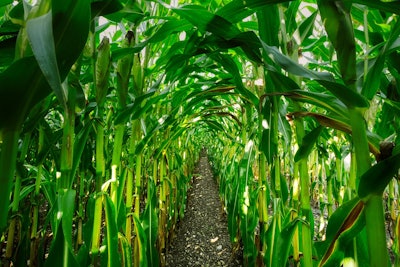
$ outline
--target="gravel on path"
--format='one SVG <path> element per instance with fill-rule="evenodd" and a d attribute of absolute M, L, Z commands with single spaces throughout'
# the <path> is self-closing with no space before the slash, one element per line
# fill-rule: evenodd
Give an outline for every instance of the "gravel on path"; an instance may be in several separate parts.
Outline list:
<path fill-rule="evenodd" d="M 174 267 L 212 267 L 217 266 L 230 267 L 234 267 L 242 266 L 242 260 L 239 252 L 233 252 L 232 246 L 230 240 L 227 225 L 227 220 L 218 193 L 218 186 L 213 176 L 207 156 L 203 150 L 196 171 L 197 175 L 193 179 L 192 187 L 188 193 L 188 199 L 187 208 L 184 219 L 179 223 L 176 235 L 169 246 L 166 257 L 167 266 Z"/>

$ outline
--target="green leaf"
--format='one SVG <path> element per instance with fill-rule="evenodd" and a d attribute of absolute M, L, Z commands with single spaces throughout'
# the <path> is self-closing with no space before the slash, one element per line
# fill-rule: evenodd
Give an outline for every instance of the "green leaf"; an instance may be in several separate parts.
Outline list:
<path fill-rule="evenodd" d="M 136 24 L 140 22 L 146 15 L 140 6 L 140 3 L 136 1 L 128 1 L 123 8 L 117 12 L 105 15 L 107 19 L 115 22 L 118 23 L 124 20 L 128 21 L 131 23 Z"/>
<path fill-rule="evenodd" d="M 66 109 L 67 96 L 67 92 L 63 88 L 61 84 L 61 79 L 58 70 L 54 40 L 53 36 L 52 19 L 52 14 L 50 10 L 49 12 L 41 16 L 34 18 L 28 20 L 26 26 L 27 31 L 32 50 L 40 68 L 43 74 L 47 80 L 50 86 L 53 90 L 59 101 L 64 107 Z"/>
<path fill-rule="evenodd" d="M 344 82 L 347 86 L 351 86 L 351 90 L 355 90 L 356 74 L 356 48 L 352 21 L 350 13 L 351 3 L 343 1 L 319 0 L 317 2 L 324 25 L 329 38 L 335 49 L 337 54 L 337 58 L 341 75 Z"/>
<path fill-rule="evenodd" d="M 369 101 L 364 97 L 356 91 L 352 90 L 341 84 L 334 82 L 322 80 L 316 80 L 327 89 L 346 105 L 347 107 L 352 108 L 357 107 L 364 108 L 368 108 L 369 106 Z"/>
<path fill-rule="evenodd" d="M 395 42 L 399 40 L 400 30 L 400 20 L 397 20 L 396 24 L 394 25 L 389 37 L 384 43 L 384 45 L 376 59 L 373 61 L 373 65 L 369 68 L 362 90 L 362 95 L 371 100 L 376 93 L 380 86 L 381 81 L 381 77 L 385 63 L 385 59 L 388 55 L 391 47 Z"/>
<path fill-rule="evenodd" d="M 294 119 L 293 118 L 309 116 L 314 118 L 323 126 L 335 129 L 351 134 L 352 132 L 351 126 L 350 126 L 348 118 L 344 117 L 331 117 L 327 115 L 320 114 L 311 112 L 305 112 L 301 111 L 299 112 L 293 112 L 286 115 L 290 118 Z M 379 143 L 381 140 L 381 138 L 375 134 L 367 131 L 367 135 L 369 148 L 370 152 L 374 154 L 375 156 L 379 155 Z"/>
<path fill-rule="evenodd" d="M 7 128 L 18 128 L 22 123 L 26 115 L 31 108 L 51 92 L 49 85 L 42 73 L 37 62 L 33 56 L 29 56 L 16 61 L 0 74 L 0 115 L 0 129 Z M 52 1 L 52 23 L 54 42 L 56 52 L 57 64 L 61 82 L 63 81 L 74 63 L 80 54 L 86 42 L 89 28 L 90 16 L 89 4 L 87 0 L 77 1 L 68 0 L 70 1 Z M 45 70 L 51 68 L 50 64 L 54 64 L 51 57 L 42 59 L 41 64 Z M 49 22 L 49 18 L 41 18 L 38 23 Z M 48 39 L 50 33 L 47 32 L 44 40 Z M 40 46 L 35 45 L 35 50 L 41 50 Z M 33 27 L 35 32 L 36 25 L 34 21 Z M 35 43 L 44 41 L 36 40 Z M 47 31 L 51 26 L 47 25 Z M 38 57 L 44 56 L 38 54 Z"/>
<path fill-rule="evenodd" d="M 279 217 L 282 216 L 282 212 L 278 209 L 275 207 L 273 209 L 277 211 L 273 216 L 269 227 L 265 234 L 264 241 L 268 244 L 266 252 L 264 255 L 264 259 L 265 266 L 273 266 L 275 260 L 274 255 L 280 252 L 275 252 L 280 234 L 280 230 L 281 230 L 279 225 L 281 220 L 283 220 Z M 275 206 L 281 205 L 277 202 L 274 202 L 274 207 Z"/>
<path fill-rule="evenodd" d="M 58 196 L 62 198 L 58 200 L 59 204 L 59 208 L 58 213 L 62 213 L 62 217 L 61 221 L 62 221 L 63 234 L 66 241 L 70 250 L 72 251 L 73 247 L 72 238 L 72 224 L 74 216 L 75 208 L 75 204 L 74 206 L 75 201 L 76 191 L 71 189 L 67 189 L 69 190 L 61 191 L 60 191 Z"/>
<path fill-rule="evenodd" d="M 107 261 L 108 261 L 107 266 L 120 266 L 120 260 L 118 240 L 118 229 L 116 221 L 116 212 L 114 204 L 109 196 L 106 194 L 104 195 L 105 203 L 105 210 L 106 232 L 107 256 L 108 254 Z"/>
<path fill-rule="evenodd" d="M 288 0 L 249 0 L 245 1 L 239 0 L 234 0 L 223 6 L 217 13 L 218 15 L 223 17 L 233 23 L 236 23 L 241 21 L 255 12 L 260 8 L 290 1 Z"/>
<path fill-rule="evenodd" d="M 118 237 L 121 249 L 122 257 L 123 261 L 121 266 L 133 266 L 132 255 L 132 250 L 131 243 L 122 233 L 118 233 Z"/>
<path fill-rule="evenodd" d="M 320 80 L 333 82 L 334 80 L 332 74 L 324 72 L 317 72 L 306 68 L 302 66 L 288 57 L 284 55 L 279 51 L 277 47 L 269 46 L 265 42 L 261 41 L 262 46 L 269 58 L 279 66 L 287 71 L 292 74 L 302 77 L 316 80 Z M 268 65 L 267 69 L 274 71 L 276 71 L 274 68 Z"/>
<path fill-rule="evenodd" d="M 398 171 L 400 167 L 400 152 L 390 157 L 379 162 L 375 165 L 371 167 L 368 171 L 361 176 L 358 188 L 358 196 L 363 199 L 367 198 L 371 195 L 382 195 L 386 187 Z"/>
<path fill-rule="evenodd" d="M 175 127 L 172 132 L 170 132 L 169 138 L 163 141 L 157 148 L 154 155 L 156 157 L 154 158 L 159 158 L 165 149 L 174 141 L 178 138 L 186 131 L 187 131 L 187 127 L 189 127 L 190 126 L 184 127 L 177 126 L 179 127 Z"/>
<path fill-rule="evenodd" d="M 113 13 L 119 11 L 123 8 L 123 5 L 117 0 L 90 0 L 91 2 L 91 14 L 92 18 L 96 17 L 97 16 L 102 16 Z"/>
<path fill-rule="evenodd" d="M 77 267 L 78 266 L 89 266 L 90 264 L 89 250 L 86 244 L 85 243 L 81 245 L 78 252 L 76 256 L 76 260 L 78 263 Z"/>
<path fill-rule="evenodd" d="M 228 40 L 236 36 L 241 33 L 238 28 L 230 22 L 222 17 L 211 13 L 205 8 L 201 6 L 193 5 L 186 5 L 179 8 L 172 8 L 176 13 L 190 22 L 195 26 L 199 28 L 200 31 L 205 32 L 210 32 L 216 35 Z"/>
<path fill-rule="evenodd" d="M 227 72 L 231 74 L 234 80 L 236 85 L 236 89 L 239 94 L 243 96 L 243 98 L 251 103 L 256 107 L 258 107 L 259 100 L 257 96 L 255 95 L 244 86 L 243 83 L 238 67 L 232 57 L 229 56 L 221 53 L 217 53 L 215 54 L 211 54 L 210 57 L 219 62 L 225 68 Z"/>
<path fill-rule="evenodd" d="M 15 54 L 15 51 L 16 37 L 11 37 L 13 38 L 8 38 L 0 41 L 0 71 L 3 66 L 8 66 L 13 62 Z"/>
<path fill-rule="evenodd" d="M 140 220 L 136 214 L 133 214 L 134 223 L 135 227 L 137 241 L 135 242 L 138 242 L 139 256 L 138 254 L 140 266 L 145 266 L 143 267 L 149 266 L 148 263 L 146 251 L 147 245 L 147 237 Z"/>
<path fill-rule="evenodd" d="M 296 229 L 297 229 L 298 223 L 303 221 L 299 218 L 297 218 L 284 226 L 283 227 L 283 228 L 279 233 L 277 237 L 276 244 L 273 251 L 273 256 L 272 267 L 277 267 L 286 266 L 289 256 L 290 249 L 292 245 L 292 241 L 293 235 Z"/>
<path fill-rule="evenodd" d="M 364 203 L 359 198 L 355 198 L 343 204 L 333 213 L 328 222 L 326 233 L 326 240 L 320 243 L 316 244 L 317 249 L 320 253 L 321 259 L 319 266 L 330 267 L 334 267 L 339 266 L 347 250 L 347 246 L 359 233 L 365 227 L 364 210 Z"/>
<path fill-rule="evenodd" d="M 68 267 L 74 267 L 79 266 L 77 260 L 69 247 L 66 251 L 65 248 L 65 238 L 64 233 L 63 224 L 64 223 L 60 222 L 57 228 L 57 232 L 52 242 L 49 253 L 48 257 L 45 262 L 45 267 L 61 266 Z M 63 253 L 67 253 L 66 255 Z"/>
<path fill-rule="evenodd" d="M 362 5 L 365 5 L 369 7 L 377 9 L 381 11 L 398 14 L 400 14 L 400 6 L 397 0 L 389 1 L 368 0 L 353 0 L 354 3 L 358 3 Z"/>
<path fill-rule="evenodd" d="M 302 22 L 298 28 L 300 35 L 301 44 L 305 39 L 309 38 L 313 31 L 315 24 L 315 19 L 319 12 L 315 11 L 303 21 Z"/>
<path fill-rule="evenodd" d="M 311 104 L 320 107 L 333 114 L 337 114 L 340 117 L 346 117 L 348 112 L 346 106 L 339 100 L 334 96 L 330 94 L 326 93 L 321 93 L 303 90 L 295 90 L 285 93 L 277 93 L 277 95 L 282 95 L 288 98 L 293 99 L 297 101 Z"/>
<path fill-rule="evenodd" d="M 45 266 L 77 266 L 77 262 L 74 253 L 73 255 L 72 232 L 72 224 L 75 210 L 74 207 L 76 193 L 75 190 L 61 190 L 58 192 L 57 203 L 57 208 L 55 212 L 57 213 L 56 223 L 57 223 L 55 228 L 56 234 L 53 241 L 51 246 L 50 251 L 48 258 L 45 263 Z"/>
<path fill-rule="evenodd" d="M 176 124 L 176 120 L 171 116 L 169 115 L 165 115 L 163 119 L 162 117 L 154 126 L 140 141 L 137 145 L 135 150 L 135 154 L 137 155 L 141 153 L 147 144 L 157 132 L 164 128 L 169 126 L 173 127 L 174 124 Z"/>
<path fill-rule="evenodd" d="M 319 126 L 314 129 L 305 135 L 299 148 L 295 155 L 294 159 L 297 163 L 300 160 L 308 157 L 318 139 L 319 136 L 323 129 L 323 126 Z"/>
<path fill-rule="evenodd" d="M 0 0 L 0 7 L 3 6 L 8 5 L 14 2 L 12 1 L 14 0 Z"/>
<path fill-rule="evenodd" d="M 249 59 L 260 64 L 262 63 L 260 50 L 261 46 L 260 42 L 257 36 L 254 32 L 243 32 L 228 41 L 231 43 L 236 43 L 241 47 L 243 51 Z"/>
<path fill-rule="evenodd" d="M 112 56 L 111 54 L 112 61 L 116 61 L 121 59 L 125 57 L 125 56 L 132 55 L 141 51 L 144 47 L 145 46 L 136 46 L 132 48 L 120 48 L 112 50 Z"/>
<path fill-rule="evenodd" d="M 147 236 L 147 246 L 146 250 L 147 260 L 150 266 L 159 267 L 159 258 L 158 251 L 156 247 L 156 244 L 158 232 L 158 221 L 157 206 L 156 187 L 152 178 L 148 182 L 148 196 L 146 206 L 144 211 L 141 216 L 141 223 L 146 236 Z"/>
<path fill-rule="evenodd" d="M 9 128 L 19 128 L 25 116 L 29 109 L 52 91 L 42 74 L 35 58 L 31 56 L 16 61 L 0 74 L 0 129 Z"/>
<path fill-rule="evenodd" d="M 90 22 L 90 5 L 89 0 L 82 0 L 78 1 L 72 0 L 68 0 L 64 1 L 52 1 L 53 27 L 53 33 L 56 50 L 57 62 L 61 79 L 63 81 L 69 72 L 72 66 L 80 55 L 82 50 L 85 46 L 88 35 Z"/>
<path fill-rule="evenodd" d="M 146 109 L 142 106 L 144 106 L 143 102 L 146 103 L 146 99 L 150 98 L 151 97 L 155 94 L 155 91 L 150 91 L 141 96 L 137 97 L 132 104 L 128 104 L 125 108 L 116 115 L 115 120 L 115 124 L 119 124 L 127 122 L 130 119 L 135 119 L 139 117 L 142 112 L 146 112 L 147 108 Z M 137 114 L 132 118 L 131 118 L 133 114 Z M 157 100 L 161 98 L 156 96 Z"/>
<path fill-rule="evenodd" d="M 262 133 L 262 136 L 260 144 L 260 149 L 265 155 L 268 162 L 273 162 L 273 156 L 274 156 L 273 152 L 277 150 L 277 146 L 276 142 L 273 142 L 272 137 L 273 139 L 273 134 L 270 128 L 266 129 L 264 129 Z"/>
<path fill-rule="evenodd" d="M 177 33 L 188 30 L 191 28 L 191 24 L 185 21 L 175 19 L 171 19 L 162 24 L 155 34 L 150 37 L 147 41 L 147 42 L 152 43 L 157 43 L 163 41 L 167 38 L 171 36 L 170 35 L 174 33 Z"/>

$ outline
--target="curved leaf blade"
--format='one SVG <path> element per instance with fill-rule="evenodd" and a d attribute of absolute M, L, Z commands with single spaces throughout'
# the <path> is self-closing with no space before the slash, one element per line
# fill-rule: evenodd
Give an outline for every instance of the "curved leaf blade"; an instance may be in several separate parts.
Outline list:
<path fill-rule="evenodd" d="M 322 254 L 321 260 L 318 266 L 339 266 L 345 254 L 347 244 L 354 239 L 363 228 L 365 226 L 364 211 L 364 203 L 359 198 L 355 198 L 345 203 L 336 210 L 329 219 L 326 234 L 326 241 L 319 243 L 317 247 Z"/>
<path fill-rule="evenodd" d="M 107 250 L 108 258 L 107 256 L 108 266 L 120 266 L 119 248 L 118 243 L 118 229 L 116 221 L 116 210 L 114 204 L 109 196 L 105 194 L 104 202 L 105 210 L 106 230 Z"/>
<path fill-rule="evenodd" d="M 358 189 L 358 193 L 359 197 L 363 199 L 368 198 L 369 195 L 382 195 L 386 187 L 391 180 L 398 171 L 400 167 L 400 152 L 394 155 L 377 163 L 377 164 L 373 166 L 365 173 L 361 176 Z"/>
<path fill-rule="evenodd" d="M 50 10 L 44 15 L 34 18 L 28 20 L 26 26 L 29 39 L 34 55 L 43 74 L 56 95 L 60 103 L 65 107 L 67 99 L 67 92 L 64 91 L 61 84 L 61 79 L 59 74 L 53 35 L 52 22 L 52 14 Z"/>
<path fill-rule="evenodd" d="M 323 127 L 322 126 L 318 126 L 310 132 L 303 137 L 302 143 L 295 155 L 294 159 L 296 163 L 297 162 L 301 160 L 308 157 L 308 156 L 311 152 L 321 133 L 323 129 Z"/>

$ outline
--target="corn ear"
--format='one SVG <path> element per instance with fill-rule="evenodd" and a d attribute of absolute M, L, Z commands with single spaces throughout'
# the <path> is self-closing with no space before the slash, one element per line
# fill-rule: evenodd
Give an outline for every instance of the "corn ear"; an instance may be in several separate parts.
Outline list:
<path fill-rule="evenodd" d="M 329 38 L 337 53 L 337 57 L 339 65 L 340 72 L 346 85 L 354 85 L 356 80 L 356 74 L 355 70 L 356 64 L 355 49 L 356 49 L 352 22 L 350 13 L 351 5 L 350 3 L 343 1 L 319 0 L 318 5 L 325 28 Z"/>
<path fill-rule="evenodd" d="M 99 106 L 104 103 L 107 93 L 108 89 L 108 85 L 110 66 L 110 42 L 108 38 L 104 37 L 101 42 L 98 48 L 98 53 L 95 67 L 96 71 L 95 70 L 96 78 L 96 100 Z"/>
<path fill-rule="evenodd" d="M 118 61 L 117 68 L 117 92 L 119 104 L 119 107 L 122 108 L 126 106 L 126 99 L 127 99 L 129 79 L 131 72 L 133 60 L 133 55 L 127 55 Z M 132 31 L 128 31 L 122 43 L 122 48 L 128 48 L 133 47 L 134 43 L 134 34 Z"/>

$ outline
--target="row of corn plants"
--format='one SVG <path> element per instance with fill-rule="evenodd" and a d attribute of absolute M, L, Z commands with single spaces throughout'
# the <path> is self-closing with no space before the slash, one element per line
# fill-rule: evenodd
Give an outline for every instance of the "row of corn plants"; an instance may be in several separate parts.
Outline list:
<path fill-rule="evenodd" d="M 164 266 L 168 243 L 179 220 L 183 218 L 191 175 L 200 149 L 207 146 L 227 214 L 229 234 L 235 249 L 243 249 L 245 266 L 338 266 L 351 263 L 360 266 L 387 266 L 400 263 L 398 196 L 397 176 L 400 164 L 398 140 L 400 67 L 399 62 L 400 7 L 396 1 L 292 1 L 272 0 L 184 2 L 138 1 L 6 1 L 0 1 L 0 72 L 0 224 L 2 265 L 7 266 L 39 266 L 55 264 L 65 266 Z"/>
<path fill-rule="evenodd" d="M 219 112 L 211 128 L 228 129 L 227 133 L 213 135 L 215 143 L 209 148 L 220 184 L 221 196 L 225 203 L 228 216 L 228 224 L 232 242 L 243 244 L 245 265 L 285 266 L 291 261 L 298 266 L 337 266 L 343 264 L 356 264 L 360 266 L 390 266 L 389 251 L 393 262 L 398 262 L 398 237 L 394 235 L 387 245 L 386 226 L 398 225 L 398 216 L 393 210 L 397 181 L 392 179 L 399 171 L 397 98 L 393 95 L 398 93 L 398 64 L 389 57 L 398 57 L 399 9 L 394 2 L 309 1 L 306 5 L 296 1 L 233 1 L 220 8 L 189 5 L 173 9 L 180 17 L 189 21 L 198 31 L 198 48 L 191 56 L 195 58 L 208 58 L 219 64 L 225 72 L 224 79 L 230 79 L 236 88 L 227 88 L 214 101 Z M 306 67 L 298 62 L 304 57 L 308 58 Z M 387 29 L 383 32 L 377 20 L 386 25 Z M 228 97 L 230 105 L 222 101 Z M 186 50 L 181 57 L 188 56 Z M 214 113 L 207 112 L 206 117 Z"/>
<path fill-rule="evenodd" d="M 165 265 L 164 259 L 168 240 L 185 209 L 189 180 L 200 146 L 189 141 L 193 132 L 178 115 L 184 113 L 173 101 L 169 84 L 161 84 L 162 74 L 155 61 L 164 45 L 161 41 L 168 36 L 157 28 L 157 17 L 165 16 L 168 10 L 162 7 L 155 8 L 148 2 L 139 3 L 114 1 L 39 1 L 35 3 L 24 1 L 2 1 L 1 41 L 2 45 L 1 88 L 1 215 L 0 226 L 2 249 L 1 266 L 89 266 L 152 266 Z M 109 35 L 105 29 L 121 27 Z"/>

